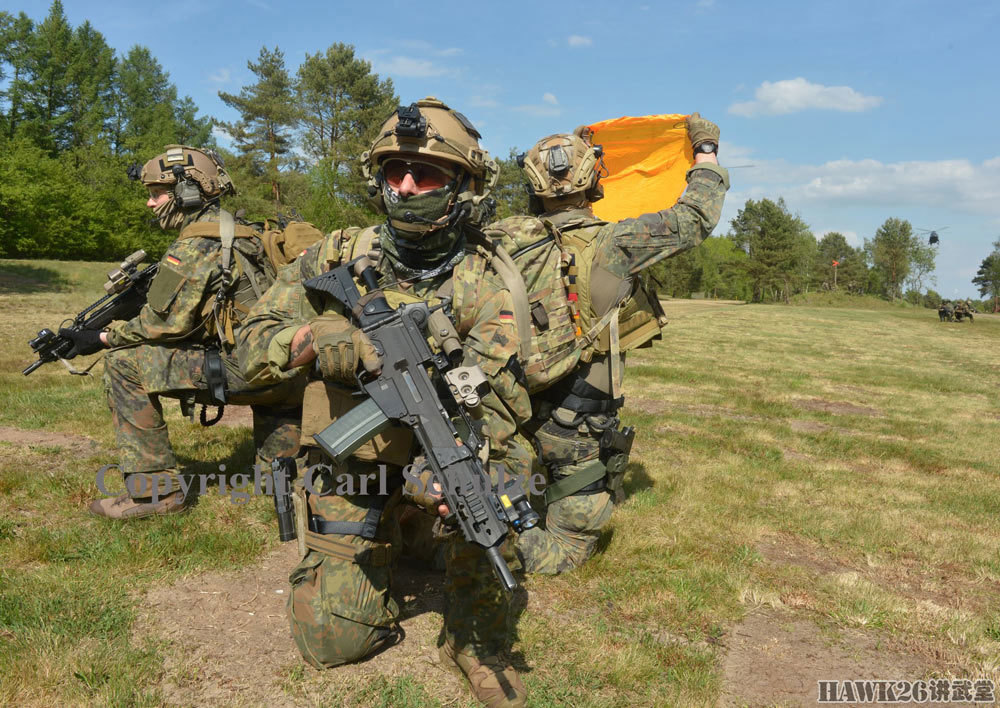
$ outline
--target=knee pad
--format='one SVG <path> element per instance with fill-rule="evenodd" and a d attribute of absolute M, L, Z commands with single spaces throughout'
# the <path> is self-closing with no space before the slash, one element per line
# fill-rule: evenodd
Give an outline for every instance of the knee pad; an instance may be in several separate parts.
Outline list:
<path fill-rule="evenodd" d="M 362 566 L 356 562 L 325 555 L 311 549 L 289 577 L 292 588 L 288 603 L 288 609 L 291 631 L 295 642 L 304 659 L 319 670 L 361 660 L 396 638 L 397 634 L 393 627 L 399 609 L 388 593 L 389 567 Z"/>

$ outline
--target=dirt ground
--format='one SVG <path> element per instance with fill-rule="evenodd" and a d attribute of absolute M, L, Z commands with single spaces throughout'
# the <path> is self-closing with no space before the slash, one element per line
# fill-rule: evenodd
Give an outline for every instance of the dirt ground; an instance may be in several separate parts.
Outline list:
<path fill-rule="evenodd" d="M 297 561 L 296 543 L 284 543 L 258 565 L 238 572 L 195 575 L 149 592 L 139 603 L 142 609 L 134 630 L 134 641 L 147 638 L 166 642 L 168 658 L 160 686 L 166 703 L 174 706 L 233 705 L 290 707 L 306 704 L 329 704 L 332 685 L 340 692 L 360 690 L 378 676 L 390 677 L 434 673 L 438 697 L 444 705 L 469 698 L 464 683 L 437 666 L 436 641 L 441 625 L 443 575 L 401 565 L 394 577 L 394 595 L 402 608 L 404 639 L 365 662 L 319 672 L 301 660 L 290 633 L 284 607 L 289 593 L 287 577 Z"/>
<path fill-rule="evenodd" d="M 199 574 L 149 592 L 140 602 L 142 609 L 134 631 L 135 640 L 149 637 L 167 643 L 167 659 L 160 687 L 167 705 L 253 705 L 290 706 L 330 702 L 330 691 L 360 690 L 375 678 L 436 673 L 442 704 L 468 699 L 466 686 L 436 665 L 436 639 L 441 621 L 443 575 L 403 565 L 396 575 L 394 593 L 403 608 L 405 639 L 367 661 L 320 673 L 302 662 L 291 638 L 285 613 L 289 572 L 297 560 L 295 543 L 285 543 L 256 566 L 238 572 Z M 876 632 L 826 628 L 816 623 L 808 596 L 788 596 L 753 609 L 742 622 L 728 628 L 718 644 L 723 684 L 720 706 L 815 706 L 818 680 L 825 679 L 913 679 L 931 676 L 932 659 L 895 645 L 892 639 Z M 765 563 L 794 565 L 817 577 L 855 575 L 857 571 L 799 540 L 787 537 L 766 537 L 756 546 Z"/>
<path fill-rule="evenodd" d="M 92 454 L 100 449 L 97 442 L 84 436 L 40 430 L 28 430 L 6 426 L 0 426 L 0 442 L 31 447 L 57 447 L 75 455 L 83 455 Z"/>

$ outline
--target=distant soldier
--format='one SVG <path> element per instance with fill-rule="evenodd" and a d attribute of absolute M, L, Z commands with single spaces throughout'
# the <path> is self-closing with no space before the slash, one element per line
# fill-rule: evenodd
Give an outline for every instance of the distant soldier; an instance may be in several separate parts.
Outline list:
<path fill-rule="evenodd" d="M 120 467 L 127 491 L 117 497 L 96 499 L 89 507 L 93 514 L 114 519 L 130 519 L 181 512 L 193 500 L 182 493 L 177 462 L 170 443 L 161 404 L 162 397 L 181 399 L 182 408 L 192 412 L 195 405 L 251 404 L 254 415 L 254 439 L 261 460 L 295 453 L 299 439 L 301 388 L 292 383 L 254 390 L 246 383 L 232 354 L 233 334 L 254 302 L 273 280 L 276 271 L 265 255 L 259 232 L 239 223 L 218 205 L 221 197 L 236 191 L 215 151 L 173 145 L 141 167 L 130 167 L 129 175 L 149 188 L 148 205 L 164 230 L 180 230 L 179 238 L 168 247 L 148 292 L 148 298 L 139 315 L 104 332 L 60 330 L 75 341 L 71 356 L 94 353 L 105 347 L 113 348 L 105 356 L 104 385 L 121 454 Z"/>
<path fill-rule="evenodd" d="M 955 302 L 954 311 L 955 319 L 960 322 L 965 318 L 968 318 L 971 323 L 973 320 L 970 303 L 967 298 L 965 301 L 959 300 Z"/>
<path fill-rule="evenodd" d="M 942 301 L 938 308 L 939 318 L 940 322 L 950 322 L 953 318 L 953 313 L 948 300 L 942 300 Z"/>
<path fill-rule="evenodd" d="M 557 134 L 541 140 L 519 160 L 528 179 L 532 217 L 511 217 L 485 228 L 486 235 L 511 250 L 528 286 L 533 353 L 524 366 L 534 415 L 525 429 L 550 477 L 545 496 L 547 507 L 544 528 L 536 527 L 520 535 L 517 548 L 526 571 L 553 574 L 576 568 L 592 555 L 600 533 L 609 520 L 615 500 L 621 498 L 621 486 L 634 431 L 620 429 L 619 412 L 624 403 L 622 388 L 626 351 L 651 345 L 666 321 L 655 290 L 646 283 L 642 273 L 661 260 L 692 248 L 708 237 L 719 220 L 729 182 L 727 171 L 717 163 L 719 128 L 696 113 L 687 118 L 688 133 L 696 161 L 688 173 L 688 187 L 674 207 L 612 224 L 594 216 L 590 204 L 603 197 L 601 147 L 592 144 L 589 130 L 580 127 L 572 134 Z"/>

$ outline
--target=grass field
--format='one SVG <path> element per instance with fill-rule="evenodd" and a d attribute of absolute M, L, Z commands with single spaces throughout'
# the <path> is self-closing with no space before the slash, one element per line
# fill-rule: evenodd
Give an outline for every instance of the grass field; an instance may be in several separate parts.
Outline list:
<path fill-rule="evenodd" d="M 629 357 L 625 422 L 639 429 L 626 482 L 628 500 L 617 510 L 594 560 L 565 577 L 525 579 L 514 649 L 534 706 L 813 705 L 819 679 L 987 678 L 1000 682 L 1000 445 L 1000 317 L 977 316 L 974 324 L 941 324 L 933 310 L 760 306 L 672 300 L 665 305 L 672 321 L 658 345 Z M 440 622 L 440 577 L 410 567 L 401 568 L 399 593 L 407 636 L 405 642 L 360 665 L 318 673 L 298 660 L 281 613 L 281 583 L 294 561 L 290 547 L 279 547 L 269 499 L 234 505 L 224 495 L 208 495 L 188 514 L 125 524 L 102 522 L 86 514 L 98 467 L 117 459 L 99 377 L 71 377 L 56 363 L 23 378 L 20 372 L 31 360 L 26 343 L 41 326 L 53 327 L 98 294 L 107 264 L 0 263 L 0 704 L 472 706 L 468 693 L 428 660 Z M 169 403 L 172 440 L 183 464 L 195 472 L 249 466 L 253 455 L 249 428 L 240 424 L 203 429 L 185 421 Z"/>

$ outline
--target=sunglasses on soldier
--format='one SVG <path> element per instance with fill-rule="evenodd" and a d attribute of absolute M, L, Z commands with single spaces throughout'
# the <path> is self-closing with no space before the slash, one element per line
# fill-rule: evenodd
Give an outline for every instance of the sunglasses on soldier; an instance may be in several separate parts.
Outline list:
<path fill-rule="evenodd" d="M 456 173 L 444 166 L 416 160 L 388 159 L 382 163 L 382 170 L 383 176 L 388 185 L 394 189 L 399 191 L 407 173 L 411 176 L 417 189 L 422 192 L 442 188 L 451 182 L 455 178 Z"/>

